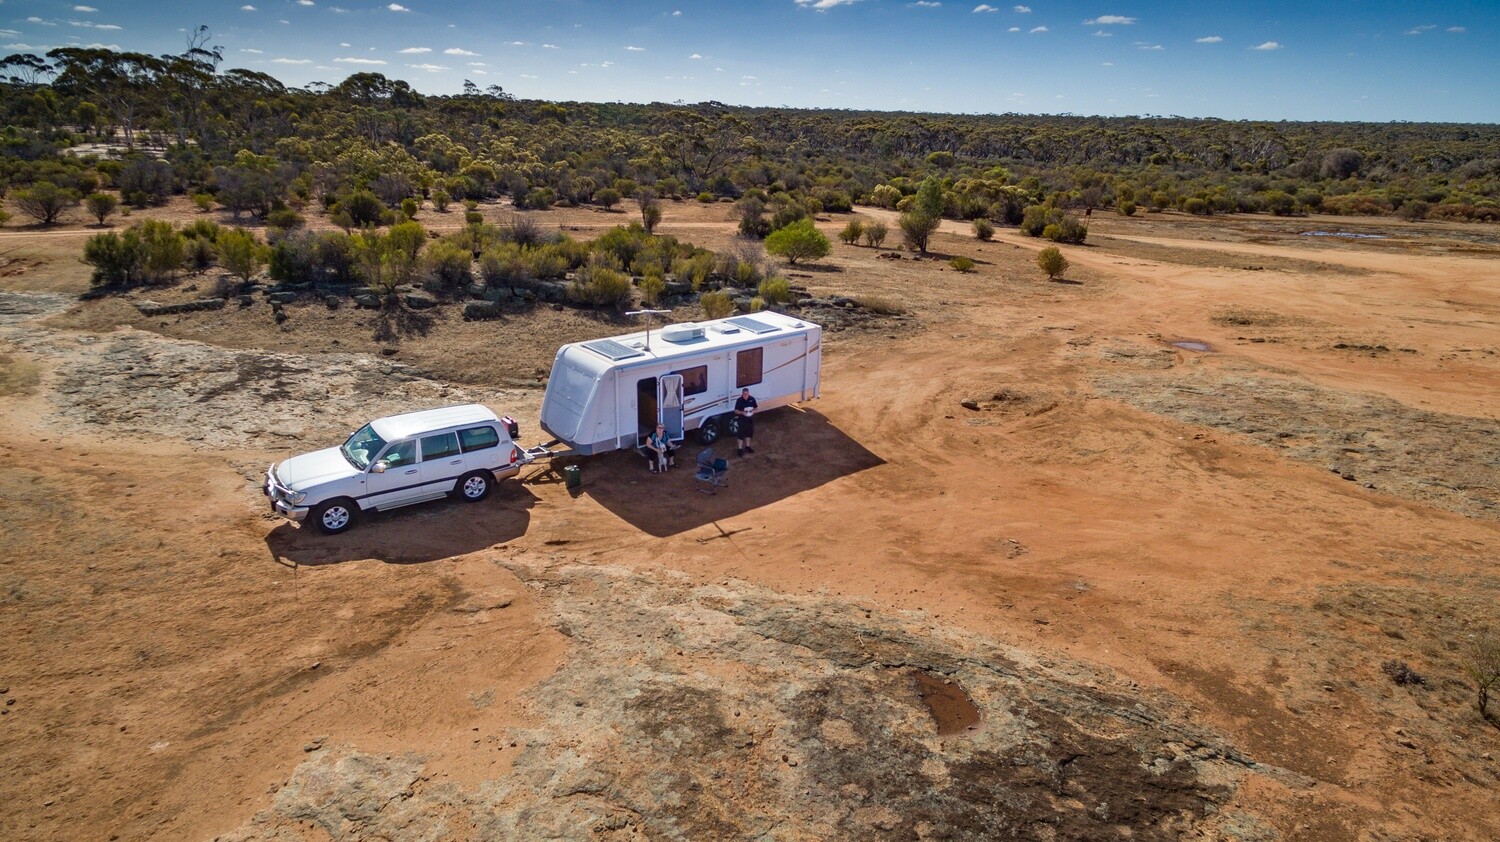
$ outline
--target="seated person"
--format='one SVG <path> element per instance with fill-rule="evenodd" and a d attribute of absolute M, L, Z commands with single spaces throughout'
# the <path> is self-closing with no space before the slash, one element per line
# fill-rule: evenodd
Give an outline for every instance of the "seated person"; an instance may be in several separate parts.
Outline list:
<path fill-rule="evenodd" d="M 662 472 L 675 465 L 674 453 L 676 449 L 672 444 L 662 424 L 658 424 L 652 434 L 647 438 L 646 447 L 652 473 Z"/>

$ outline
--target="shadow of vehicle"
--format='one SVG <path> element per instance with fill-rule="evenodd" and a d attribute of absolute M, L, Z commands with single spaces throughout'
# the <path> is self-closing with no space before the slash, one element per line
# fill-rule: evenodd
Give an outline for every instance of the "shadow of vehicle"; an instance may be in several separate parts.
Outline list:
<path fill-rule="evenodd" d="M 811 409 L 792 407 L 771 412 L 756 420 L 755 453 L 739 459 L 734 438 L 722 438 L 713 447 L 716 455 L 729 461 L 729 485 L 713 494 L 701 493 L 694 477 L 696 456 L 705 448 L 691 434 L 677 455 L 677 467 L 663 476 L 648 473 L 646 460 L 635 453 L 617 452 L 580 462 L 583 478 L 582 491 L 606 509 L 637 528 L 656 537 L 667 537 L 748 512 L 879 465 L 886 462 L 831 424 L 825 416 Z"/>
<path fill-rule="evenodd" d="M 310 523 L 281 523 L 264 538 L 273 560 L 287 566 L 323 566 L 361 559 L 374 559 L 393 564 L 416 564 L 463 555 L 520 537 L 529 528 L 530 512 L 538 498 L 518 482 L 507 480 L 496 484 L 489 497 L 477 504 L 448 499 L 382 512 L 363 512 L 355 526 L 341 535 L 326 536 Z"/>

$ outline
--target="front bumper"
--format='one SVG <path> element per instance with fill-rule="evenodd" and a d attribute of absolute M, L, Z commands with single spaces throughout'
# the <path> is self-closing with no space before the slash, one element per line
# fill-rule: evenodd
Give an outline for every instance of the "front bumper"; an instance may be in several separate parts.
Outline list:
<path fill-rule="evenodd" d="M 305 520 L 309 511 L 309 507 L 298 506 L 291 503 L 284 498 L 291 492 L 278 484 L 273 468 L 267 471 L 266 481 L 263 487 L 263 493 L 271 500 L 273 511 L 278 515 L 294 522 L 301 522 Z"/>

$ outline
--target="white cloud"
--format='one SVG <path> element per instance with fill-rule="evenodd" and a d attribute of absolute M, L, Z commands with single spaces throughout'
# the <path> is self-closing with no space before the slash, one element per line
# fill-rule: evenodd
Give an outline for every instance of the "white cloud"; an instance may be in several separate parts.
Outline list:
<path fill-rule="evenodd" d="M 1045 33 L 1050 31 L 1048 27 L 1044 25 L 1035 27 L 1029 31 L 1029 34 Z"/>
<path fill-rule="evenodd" d="M 1406 35 L 1419 35 L 1427 31 L 1437 28 L 1436 25 L 1420 25 L 1422 26 L 1417 26 L 1405 32 Z"/>
<path fill-rule="evenodd" d="M 405 7 L 398 3 L 390 3 L 386 8 L 393 12 L 406 12 L 410 11 L 409 8 Z"/>
<path fill-rule="evenodd" d="M 520 74 L 520 78 L 529 79 L 536 79 L 540 77 L 530 74 Z"/>
<path fill-rule="evenodd" d="M 1137 18 L 1117 15 L 1105 15 L 1084 21 L 1084 25 L 1093 26 L 1124 25 L 1130 25 L 1136 23 Z"/>
<path fill-rule="evenodd" d="M 13 50 L 38 50 L 44 48 L 22 43 L 11 43 L 2 45 L 4 49 Z"/>
<path fill-rule="evenodd" d="M 428 47 L 408 47 L 398 51 L 399 54 L 423 54 L 430 53 L 432 50 Z"/>
<path fill-rule="evenodd" d="M 915 7 L 934 8 L 940 7 L 942 4 L 933 0 L 916 0 L 918 1 L 910 5 Z"/>
<path fill-rule="evenodd" d="M 636 46 L 631 45 L 624 48 L 626 51 L 637 52 L 646 52 L 645 48 L 643 48 Z"/>
<path fill-rule="evenodd" d="M 560 47 L 554 44 L 545 43 L 540 46 L 545 49 L 560 49 Z"/>
<path fill-rule="evenodd" d="M 56 21 L 50 21 L 34 16 L 26 18 L 25 22 L 37 25 L 54 26 L 58 25 Z"/>
<path fill-rule="evenodd" d="M 339 45 L 342 48 L 348 48 L 352 46 L 349 42 L 340 42 Z"/>
<path fill-rule="evenodd" d="M 679 10 L 677 10 L 673 12 L 671 16 L 675 17 L 679 17 L 682 16 L 682 12 Z"/>
<path fill-rule="evenodd" d="M 692 54 L 689 57 L 690 60 L 700 60 L 704 57 L 697 53 Z"/>
<path fill-rule="evenodd" d="M 488 71 L 481 69 L 474 69 L 470 72 L 474 75 L 478 75 L 481 76 L 488 75 Z"/>
<path fill-rule="evenodd" d="M 1461 34 L 1467 31 L 1465 27 L 1461 26 L 1451 26 L 1445 30 L 1450 33 Z"/>
<path fill-rule="evenodd" d="M 314 63 L 310 60 L 304 59 L 295 59 L 280 57 L 271 60 L 271 63 L 287 65 L 308 65 Z"/>
<path fill-rule="evenodd" d="M 1113 37 L 1113 33 L 1107 31 L 1101 30 L 1097 30 L 1092 34 L 1096 37 Z"/>
<path fill-rule="evenodd" d="M 525 46 L 527 42 L 521 41 L 511 41 L 509 42 L 505 42 L 505 45 L 510 46 Z"/>
<path fill-rule="evenodd" d="M 1115 63 L 1111 62 L 1104 62 L 1100 65 L 1106 67 L 1113 67 Z"/>
<path fill-rule="evenodd" d="M 490 66 L 484 62 L 468 62 L 467 66 L 474 68 L 480 68 Z"/>
<path fill-rule="evenodd" d="M 453 48 L 444 49 L 444 54 L 454 56 L 460 56 L 475 57 L 481 54 L 460 48 L 455 47 Z"/>
<path fill-rule="evenodd" d="M 795 0 L 796 4 L 801 7 L 822 11 L 844 5 L 850 5 L 860 0 Z"/>
<path fill-rule="evenodd" d="M 1210 44 L 1222 43 L 1223 38 L 1219 36 L 1216 35 L 1212 36 L 1208 36 L 1195 39 L 1195 43 Z"/>
<path fill-rule="evenodd" d="M 252 5 L 247 4 L 241 6 L 239 10 L 244 11 L 252 12 L 257 11 L 256 7 Z"/>
<path fill-rule="evenodd" d="M 314 6 L 315 4 L 314 0 L 297 0 L 297 5 L 307 7 Z"/>
<path fill-rule="evenodd" d="M 1021 32 L 1020 27 L 1012 26 L 1006 31 L 1011 32 Z"/>
<path fill-rule="evenodd" d="M 330 6 L 330 11 L 337 14 L 344 14 L 348 12 L 348 10 L 342 7 L 334 6 Z"/>
<path fill-rule="evenodd" d="M 1017 5 L 1013 7 L 1013 11 L 1018 14 L 1028 14 L 1032 12 L 1032 10 L 1029 6 L 1021 5 Z"/>
<path fill-rule="evenodd" d="M 263 51 L 259 49 L 249 48 L 243 48 L 238 51 L 240 52 L 250 54 L 257 54 L 255 55 L 263 54 Z"/>
<path fill-rule="evenodd" d="M 995 7 L 986 4 L 980 4 L 971 11 L 974 13 L 993 13 L 999 10 Z"/>
<path fill-rule="evenodd" d="M 98 12 L 98 9 L 94 7 L 83 5 L 76 5 L 72 7 L 73 11 L 81 13 L 94 13 Z"/>
<path fill-rule="evenodd" d="M 427 72 L 439 72 L 448 70 L 449 68 L 445 66 L 438 65 L 427 63 L 422 64 L 408 64 L 407 66 L 410 68 Z"/>
<path fill-rule="evenodd" d="M 1164 51 L 1165 49 L 1163 45 L 1159 44 L 1150 44 L 1142 43 L 1137 45 L 1139 49 L 1150 51 Z"/>
<path fill-rule="evenodd" d="M 1282 45 L 1275 41 L 1267 41 L 1248 49 L 1263 51 L 1271 51 L 1281 49 Z"/>
<path fill-rule="evenodd" d="M 286 25 L 290 25 L 290 21 L 286 19 L 279 19 L 277 22 L 280 24 Z"/>
<path fill-rule="evenodd" d="M 388 63 L 383 60 L 352 57 L 334 58 L 335 63 L 358 65 L 383 66 Z"/>

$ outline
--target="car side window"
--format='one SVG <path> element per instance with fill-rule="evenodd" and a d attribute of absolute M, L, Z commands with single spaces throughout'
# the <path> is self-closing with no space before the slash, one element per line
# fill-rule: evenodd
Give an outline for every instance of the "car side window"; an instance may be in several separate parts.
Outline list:
<path fill-rule="evenodd" d="M 457 436 L 453 433 L 446 433 L 421 438 L 421 449 L 423 462 L 430 461 L 458 454 L 459 449 Z"/>
<path fill-rule="evenodd" d="M 482 426 L 459 431 L 459 437 L 464 453 L 487 449 L 497 446 L 499 442 L 498 432 L 492 426 Z"/>
<path fill-rule="evenodd" d="M 380 461 L 388 469 L 413 464 L 416 460 L 416 440 L 409 440 L 392 444 L 385 452 Z"/>

